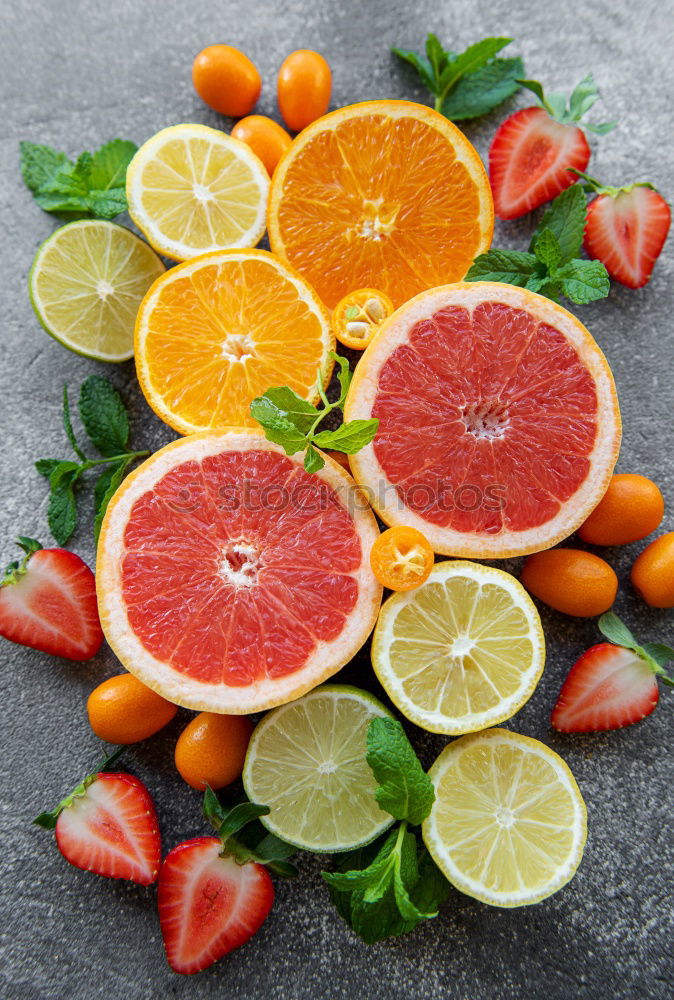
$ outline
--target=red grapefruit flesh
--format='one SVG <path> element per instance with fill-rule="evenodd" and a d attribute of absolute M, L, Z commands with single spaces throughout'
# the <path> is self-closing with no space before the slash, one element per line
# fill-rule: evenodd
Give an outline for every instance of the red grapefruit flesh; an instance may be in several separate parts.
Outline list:
<path fill-rule="evenodd" d="M 509 557 L 547 548 L 573 532 L 596 505 L 606 490 L 620 446 L 620 418 L 614 384 L 607 362 L 587 330 L 569 312 L 540 295 L 507 285 L 485 282 L 440 287 L 415 297 L 392 316 L 377 334 L 358 365 L 347 403 L 345 419 L 377 417 L 381 423 L 373 443 L 349 459 L 356 479 L 366 489 L 371 503 L 388 525 L 408 524 L 424 532 L 437 553 L 470 557 Z"/>
<path fill-rule="evenodd" d="M 300 456 L 287 457 L 280 448 L 252 431 L 196 434 L 163 448 L 129 476 L 110 504 L 99 541 L 97 586 L 103 629 L 110 644 L 126 668 L 169 700 L 193 709 L 239 714 L 260 710 L 294 699 L 340 669 L 357 651 L 374 627 L 382 591 L 369 566 L 369 550 L 378 533 L 374 516 L 363 506 L 351 477 L 330 459 L 318 474 L 306 474 Z"/>

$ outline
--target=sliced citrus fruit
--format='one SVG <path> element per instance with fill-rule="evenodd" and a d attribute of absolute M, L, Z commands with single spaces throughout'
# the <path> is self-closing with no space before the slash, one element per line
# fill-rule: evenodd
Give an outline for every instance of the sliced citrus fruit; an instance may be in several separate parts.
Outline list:
<path fill-rule="evenodd" d="M 512 907 L 538 902 L 557 891 L 572 878 L 581 860 L 586 838 L 586 807 L 570 768 L 554 751 L 538 741 L 500 728 L 460 738 L 446 746 L 429 771 L 437 796 L 423 827 L 423 838 L 432 857 L 450 882 L 463 892 L 493 906 Z"/>
<path fill-rule="evenodd" d="M 318 379 L 327 384 L 334 363 L 329 355 L 334 345 L 328 314 L 318 297 L 302 278 L 274 255 L 260 249 L 209 254 L 169 270 L 152 288 L 139 309 L 136 327 L 136 368 L 140 384 L 150 406 L 165 422 L 183 434 L 208 429 L 258 426 L 249 413 L 250 401 L 270 387 L 287 385 L 313 404 L 319 399 Z"/>
<path fill-rule="evenodd" d="M 228 248 L 254 247 L 264 234 L 269 178 L 263 163 L 246 144 L 219 131 L 199 124 L 182 124 L 163 129 L 143 144 L 133 158 L 127 170 L 126 185 L 129 214 L 157 251 L 180 262 L 205 253 Z"/>
<path fill-rule="evenodd" d="M 524 588 L 513 576 L 500 570 L 467 561 L 436 562 L 425 582 L 411 592 L 394 594 L 382 606 L 372 644 L 372 661 L 376 674 L 392 701 L 407 718 L 428 731 L 456 735 L 486 728 L 512 717 L 531 696 L 542 674 L 545 660 L 545 644 L 539 614 Z"/>
<path fill-rule="evenodd" d="M 409 524 L 424 533 L 437 553 L 482 558 L 515 556 L 547 548 L 574 532 L 600 500 L 608 486 L 620 445 L 620 416 L 613 378 L 606 359 L 585 327 L 568 311 L 537 293 L 499 283 L 477 282 L 441 287 L 422 294 L 398 310 L 384 325 L 359 361 L 346 403 L 344 419 L 379 418 L 379 429 L 374 441 L 350 458 L 353 474 L 386 524 Z"/>
<path fill-rule="evenodd" d="M 290 457 L 260 434 L 245 430 L 218 434 L 206 433 L 178 440 L 157 452 L 128 476 L 110 503 L 100 533 L 97 566 L 97 586 L 101 621 L 108 641 L 126 669 L 170 701 L 193 709 L 241 715 L 290 701 L 333 674 L 352 658 L 373 629 L 382 591 L 369 566 L 368 551 L 378 532 L 372 512 L 359 502 L 354 481 L 330 458 L 316 475 L 304 472 L 300 456 Z"/>
<path fill-rule="evenodd" d="M 377 784 L 366 759 L 368 725 L 375 717 L 390 716 L 388 710 L 370 694 L 352 687 L 327 684 L 294 702 L 270 712 L 256 727 L 249 745 L 242 778 L 247 795 L 254 802 L 269 806 L 271 811 L 260 819 L 270 831 L 303 849 L 322 853 L 346 850 L 368 843 L 394 822 L 392 817 L 380 809 L 375 797 Z"/>
<path fill-rule="evenodd" d="M 133 357 L 135 319 L 139 305 L 151 284 L 165 269 L 161 260 L 145 242 L 124 227 L 102 220 L 82 220 L 70 223 L 56 230 L 39 248 L 29 275 L 29 290 L 32 303 L 39 320 L 47 332 L 64 346 L 75 352 L 98 361 L 120 362 Z"/>
<path fill-rule="evenodd" d="M 370 563 L 376 576 L 384 586 L 394 591 L 406 591 L 417 587 L 428 578 L 434 563 L 434 553 L 426 538 L 416 529 L 405 526 L 398 526 L 384 531 L 375 542 L 370 552 Z"/>
<path fill-rule="evenodd" d="M 384 291 L 397 306 L 424 289 L 463 278 L 476 255 L 488 249 L 493 231 L 493 204 L 487 175 L 477 152 L 459 129 L 437 112 L 415 103 L 383 100 L 352 105 L 326 115 L 304 129 L 285 153 L 274 174 L 269 200 L 268 228 L 272 249 L 290 261 L 314 287 L 329 307 L 334 308 L 342 297 L 357 289 L 371 287 Z"/>
<path fill-rule="evenodd" d="M 388 296 L 374 289 L 360 289 L 345 296 L 332 311 L 332 326 L 337 340 L 345 346 L 357 350 L 364 350 L 383 323 L 394 311 L 393 304 Z"/>

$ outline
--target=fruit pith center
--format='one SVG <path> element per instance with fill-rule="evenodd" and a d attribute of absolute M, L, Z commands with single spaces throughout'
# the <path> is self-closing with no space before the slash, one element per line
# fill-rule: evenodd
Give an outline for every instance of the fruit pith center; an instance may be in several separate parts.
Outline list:
<path fill-rule="evenodd" d="M 509 425 L 509 419 L 506 405 L 499 400 L 469 404 L 463 408 L 462 419 L 467 431 L 479 439 L 491 439 L 503 437 Z"/>
<path fill-rule="evenodd" d="M 376 241 L 381 241 L 382 237 L 390 235 L 394 228 L 400 206 L 385 203 L 381 196 L 376 199 L 363 201 L 363 212 L 360 224 L 355 230 L 355 235 L 360 238 Z"/>
<path fill-rule="evenodd" d="M 227 361 L 236 362 L 244 362 L 254 354 L 254 350 L 253 343 L 246 334 L 229 334 L 222 343 L 221 350 L 221 357 Z"/>
<path fill-rule="evenodd" d="M 255 547 L 245 542 L 235 542 L 229 544 L 223 551 L 219 571 L 225 581 L 237 587 L 249 587 L 255 584 L 257 580 L 257 573 L 259 566 L 259 553 Z"/>

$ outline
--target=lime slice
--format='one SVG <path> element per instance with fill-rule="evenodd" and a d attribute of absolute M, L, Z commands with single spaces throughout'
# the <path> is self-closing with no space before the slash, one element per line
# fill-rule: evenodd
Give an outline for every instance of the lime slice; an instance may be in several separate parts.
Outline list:
<path fill-rule="evenodd" d="M 512 575 L 494 568 L 462 560 L 436 563 L 426 581 L 413 591 L 396 593 L 382 605 L 372 644 L 372 661 L 376 673 L 391 700 L 407 718 L 428 731 L 456 735 L 483 729 L 512 717 L 531 696 L 542 673 L 545 659 L 545 645 L 539 614 L 524 588 Z"/>
<path fill-rule="evenodd" d="M 446 747 L 429 770 L 437 796 L 423 827 L 425 845 L 444 874 L 460 891 L 494 906 L 513 907 L 537 902 L 557 891 L 572 878 L 581 860 L 586 837 L 586 807 L 576 782 L 566 763 L 542 742 L 500 728 L 461 737 Z"/>
<path fill-rule="evenodd" d="M 145 293 L 166 268 L 157 254 L 141 239 L 124 227 L 102 220 L 82 220 L 70 223 L 58 229 L 39 249 L 29 274 L 29 290 L 32 303 L 39 320 L 48 333 L 70 350 L 95 360 L 113 362 L 128 360 L 134 354 L 134 330 L 137 311 Z"/>
<path fill-rule="evenodd" d="M 267 714 L 254 731 L 247 753 L 243 774 L 244 787 L 251 801 L 270 806 L 270 813 L 260 818 L 270 831 L 302 849 L 321 853 L 348 850 L 372 841 L 393 822 L 392 817 L 380 809 L 374 796 L 377 785 L 365 758 L 367 729 L 372 718 L 391 715 L 386 708 L 368 693 L 349 686 L 323 685 L 296 701 L 278 708 Z"/>

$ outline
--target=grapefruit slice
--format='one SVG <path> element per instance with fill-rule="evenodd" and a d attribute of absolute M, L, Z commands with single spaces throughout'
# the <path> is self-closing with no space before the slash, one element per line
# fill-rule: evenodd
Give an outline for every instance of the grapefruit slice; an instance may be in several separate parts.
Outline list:
<path fill-rule="evenodd" d="M 374 288 L 386 293 L 397 306 L 424 289 L 463 278 L 476 255 L 489 248 L 493 229 L 494 213 L 490 186 L 480 156 L 462 132 L 439 113 L 412 102 L 381 100 L 344 107 L 310 124 L 293 142 L 275 169 L 269 198 L 268 229 L 272 250 L 289 261 L 311 283 L 328 307 L 334 308 L 343 297 L 360 288 Z"/>
<path fill-rule="evenodd" d="M 126 479 L 108 506 L 99 539 L 97 574 L 99 609 L 105 635 L 118 658 L 129 671 L 170 701 L 192 709 L 243 715 L 293 700 L 339 670 L 356 653 L 374 627 L 383 590 L 369 567 L 369 550 L 378 532 L 373 514 L 360 503 L 353 479 L 329 457 L 318 474 L 306 474 L 298 457 L 286 457 L 282 449 L 253 431 L 204 433 L 179 440 L 157 452 Z"/>
<path fill-rule="evenodd" d="M 504 558 L 546 549 L 569 535 L 580 525 L 604 495 L 618 454 L 621 428 L 617 397 L 609 365 L 588 331 L 570 312 L 536 293 L 500 283 L 478 282 L 441 287 L 419 295 L 396 312 L 381 328 L 359 362 L 345 408 L 345 420 L 378 417 L 380 429 L 372 443 L 350 458 L 353 473 L 385 523 L 410 525 L 423 532 L 437 553 L 476 558 Z"/>

